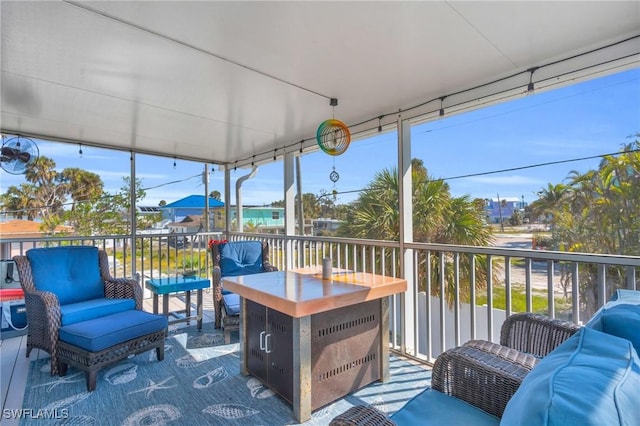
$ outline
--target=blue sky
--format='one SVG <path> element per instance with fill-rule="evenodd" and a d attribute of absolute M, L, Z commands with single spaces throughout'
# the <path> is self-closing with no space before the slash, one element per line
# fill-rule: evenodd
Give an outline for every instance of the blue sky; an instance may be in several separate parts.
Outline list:
<path fill-rule="evenodd" d="M 640 132 L 640 69 L 631 70 L 547 92 L 539 93 L 514 101 L 414 126 L 412 130 L 412 156 L 423 160 L 432 178 L 447 178 L 452 194 L 483 198 L 525 198 L 527 204 L 536 199 L 536 193 L 549 183 L 562 183 L 572 169 L 582 173 L 597 166 L 599 159 L 594 159 L 465 178 L 455 177 L 617 152 L 622 144 L 635 140 L 634 135 Z M 302 156 L 303 192 L 319 193 L 335 189 L 339 192 L 357 191 L 371 182 L 376 172 L 395 167 L 397 159 L 396 132 L 379 134 L 364 140 L 353 141 L 345 154 L 333 158 L 319 151 Z M 179 160 L 165 158 L 137 155 L 136 173 L 148 190 L 143 205 L 157 205 L 160 200 L 171 202 L 191 194 L 203 194 L 204 188 L 200 175 L 204 167 L 202 163 Z M 38 142 L 41 154 L 53 158 L 60 170 L 66 167 L 81 167 L 100 175 L 108 192 L 115 193 L 123 184 L 122 177 L 129 174 L 128 153 L 83 146 L 81 157 L 78 145 Z M 243 204 L 261 205 L 283 199 L 282 161 L 260 166 L 256 177 L 245 182 L 243 189 Z M 24 178 L 2 172 L 0 186 L 3 193 L 9 185 L 19 185 Z M 223 173 L 217 169 L 210 176 L 210 190 L 224 191 Z M 338 194 L 337 203 L 347 203 L 357 198 L 358 192 Z M 334 167 L 341 177 L 335 185 L 328 177 Z M 234 180 L 249 172 L 245 169 L 231 172 Z M 335 115 L 339 119 L 339 107 Z"/>

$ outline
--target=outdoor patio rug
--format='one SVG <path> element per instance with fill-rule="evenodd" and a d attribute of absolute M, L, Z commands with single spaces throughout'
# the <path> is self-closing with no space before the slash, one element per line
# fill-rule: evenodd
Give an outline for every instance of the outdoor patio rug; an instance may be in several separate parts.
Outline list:
<path fill-rule="evenodd" d="M 231 334 L 236 343 L 225 345 L 222 333 L 209 322 L 199 334 L 194 326 L 172 331 L 165 344 L 165 359 L 157 362 L 155 351 L 150 351 L 122 361 L 98 373 L 97 388 L 93 393 L 87 393 L 84 373 L 70 367 L 66 377 L 51 377 L 49 359 L 41 359 L 31 362 L 22 408 L 29 410 L 30 415 L 22 419 L 21 424 L 56 425 L 244 425 L 291 425 L 299 423 L 293 418 L 291 406 L 254 378 L 239 374 L 238 335 Z M 374 383 L 363 389 L 313 413 L 312 419 L 304 424 L 309 426 L 326 425 L 337 415 L 354 405 L 371 405 L 389 414 L 395 412 L 430 383 L 430 371 L 392 356 L 390 362 L 391 380 L 386 383 Z"/>

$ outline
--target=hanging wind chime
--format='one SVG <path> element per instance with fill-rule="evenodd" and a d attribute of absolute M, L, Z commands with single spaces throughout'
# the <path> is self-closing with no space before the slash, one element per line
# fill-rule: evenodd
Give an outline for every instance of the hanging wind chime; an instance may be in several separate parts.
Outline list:
<path fill-rule="evenodd" d="M 335 157 L 344 153 L 347 149 L 350 143 L 351 136 L 348 127 L 342 121 L 335 119 L 335 107 L 338 103 L 337 99 L 332 98 L 329 105 L 333 107 L 334 117 L 321 123 L 317 130 L 316 138 L 318 145 L 322 151 L 334 157 L 332 170 L 329 177 L 333 184 L 333 193 L 336 194 L 335 185 L 340 177 L 335 168 Z"/>

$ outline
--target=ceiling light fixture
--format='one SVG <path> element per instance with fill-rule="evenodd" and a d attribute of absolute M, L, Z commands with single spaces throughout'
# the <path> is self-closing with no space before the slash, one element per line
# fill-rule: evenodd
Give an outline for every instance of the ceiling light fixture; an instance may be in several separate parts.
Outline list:
<path fill-rule="evenodd" d="M 382 128 L 381 121 L 383 117 L 382 115 L 378 117 L 379 121 L 378 130 L 378 132 L 382 132 Z"/>
<path fill-rule="evenodd" d="M 80 142 L 79 147 L 79 155 L 81 159 L 83 155 L 82 145 Z"/>

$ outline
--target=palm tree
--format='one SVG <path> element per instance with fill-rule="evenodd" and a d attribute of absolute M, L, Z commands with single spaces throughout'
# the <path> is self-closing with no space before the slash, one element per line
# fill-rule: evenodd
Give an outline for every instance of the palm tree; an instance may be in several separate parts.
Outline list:
<path fill-rule="evenodd" d="M 558 248 L 562 250 L 589 253 L 600 253 L 636 256 L 640 254 L 640 223 L 637 219 L 637 213 L 640 209 L 640 141 L 622 146 L 619 155 L 604 156 L 597 169 L 583 173 L 571 172 L 568 178 L 568 184 L 563 186 L 563 193 L 549 209 L 553 217 L 552 224 L 553 239 L 559 243 Z M 581 306 L 584 317 L 589 318 L 599 304 L 598 282 L 599 272 L 592 264 L 582 264 L 578 274 Z M 612 267 L 607 270 L 607 279 L 608 289 L 612 291 L 624 285 L 624 271 Z M 568 268 L 563 279 L 567 280 L 571 278 L 571 272 Z M 550 183 L 548 188 L 555 187 Z"/>
<path fill-rule="evenodd" d="M 534 217 L 544 216 L 548 218 L 549 215 L 556 211 L 556 207 L 561 203 L 566 195 L 569 188 L 563 184 L 555 184 L 548 183 L 547 187 L 540 190 L 537 194 L 539 198 L 531 204 L 531 212 Z"/>
<path fill-rule="evenodd" d="M 486 246 L 490 244 L 492 238 L 490 228 L 484 224 L 484 207 L 467 196 L 459 197 L 452 197 L 447 184 L 442 179 L 433 179 L 429 175 L 421 159 L 413 159 L 412 164 L 412 177 L 414 241 L 436 243 Z M 398 186 L 398 174 L 395 169 L 385 169 L 375 175 L 373 180 L 363 191 L 350 210 L 345 221 L 337 233 L 341 236 L 359 238 L 397 241 L 399 237 Z M 438 282 L 443 273 L 447 284 L 445 291 L 447 300 L 452 304 L 455 284 L 454 276 L 455 266 L 446 253 L 428 256 L 424 253 L 420 253 L 418 261 L 419 281 L 423 291 L 426 287 L 426 271 L 430 269 L 432 282 Z M 472 263 L 470 258 L 461 258 L 460 267 L 461 293 L 462 297 L 469 293 Z M 487 266 L 486 259 L 478 255 L 475 259 L 476 288 L 486 287 Z M 431 291 L 433 296 L 439 296 L 440 291 L 438 286 L 432 286 Z M 440 269 L 444 259 L 444 270 Z"/>

